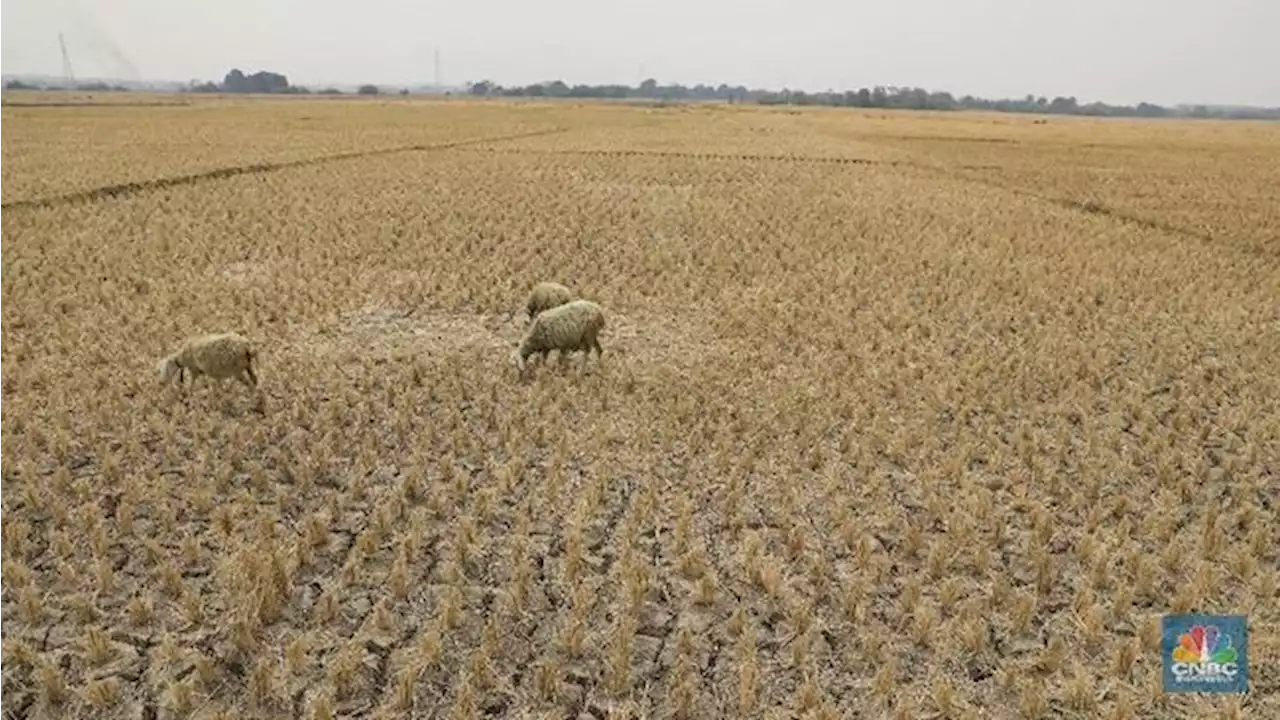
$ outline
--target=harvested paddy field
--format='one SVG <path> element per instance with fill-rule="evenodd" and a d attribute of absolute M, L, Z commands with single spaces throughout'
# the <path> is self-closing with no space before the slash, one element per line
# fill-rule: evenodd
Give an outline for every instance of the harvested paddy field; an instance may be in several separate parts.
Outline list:
<path fill-rule="evenodd" d="M 545 102 L 172 98 L 170 103 L 20 108 L 7 92 L 3 119 L 3 706 L 6 718 L 406 717 L 615 718 L 1145 718 L 1280 717 L 1280 202 L 1280 127 L 1256 122 L 1134 121 L 700 105 L 663 107 Z M 1248 615 L 1251 693 L 1244 696 L 1167 695 L 1161 690 L 1161 616 L 1175 611 Z M 525 296 L 549 279 L 604 307 L 603 357 L 537 364 L 522 382 L 511 356 L 526 329 Z M 238 331 L 258 348 L 258 387 L 203 378 L 185 390 L 159 382 L 155 364 L 193 335 Z"/>

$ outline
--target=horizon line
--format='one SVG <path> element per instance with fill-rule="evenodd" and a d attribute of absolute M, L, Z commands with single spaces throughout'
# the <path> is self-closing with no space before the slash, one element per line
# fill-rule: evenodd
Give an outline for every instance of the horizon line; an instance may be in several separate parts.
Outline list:
<path fill-rule="evenodd" d="M 1143 103 L 1159 106 L 1163 104 L 1141 99 L 1133 103 L 1116 103 L 1095 99 L 1086 100 L 1070 95 L 1048 95 L 1037 93 L 1024 93 L 1020 95 L 988 96 L 971 93 L 957 93 L 951 90 L 922 88 L 918 86 L 889 84 L 864 85 L 857 88 L 814 90 L 797 87 L 769 88 L 723 82 L 713 84 L 702 82 L 689 84 L 679 81 L 660 82 L 655 78 L 647 78 L 658 82 L 658 87 L 680 86 L 687 88 L 701 86 L 715 88 L 726 86 L 733 88 L 745 88 L 748 92 L 821 94 L 856 92 L 861 89 L 894 88 L 922 89 L 930 93 L 947 93 L 958 99 L 966 97 L 987 101 L 1022 100 L 1029 96 L 1051 100 L 1055 97 L 1075 98 L 1079 105 L 1099 104 L 1113 106 L 1136 106 Z M 546 80 L 527 83 L 505 84 L 492 80 L 482 80 L 439 84 L 431 81 L 388 82 L 324 81 L 287 81 L 290 87 L 317 88 L 370 85 L 382 88 L 399 88 L 406 89 L 410 87 L 466 90 L 476 83 L 489 82 L 498 87 L 509 88 L 523 88 L 546 85 L 559 81 L 570 87 L 616 87 L 639 88 L 643 81 L 632 84 L 624 82 L 594 83 L 574 83 L 561 79 Z M 94 75 L 77 77 L 75 83 L 91 82 L 95 81 L 118 84 L 191 86 L 195 83 L 221 84 L 217 81 L 193 79 L 185 80 L 150 78 L 133 80 L 116 76 Z M 1177 101 L 1162 107 L 1196 107 L 1271 111 L 1280 110 L 1280 105 L 1186 101 Z M 54 73 L 28 72 L 0 72 L 0 78 L 39 78 L 53 80 L 65 86 L 65 77 Z M 257 72 L 277 72 L 268 70 L 257 70 L 250 72 L 242 70 L 247 76 Z"/>

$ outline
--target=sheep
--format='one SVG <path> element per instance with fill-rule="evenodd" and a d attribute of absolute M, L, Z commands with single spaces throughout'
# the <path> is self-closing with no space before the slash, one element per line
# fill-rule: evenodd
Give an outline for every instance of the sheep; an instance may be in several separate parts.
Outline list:
<path fill-rule="evenodd" d="M 528 321 L 532 321 L 539 313 L 567 303 L 574 299 L 572 293 L 566 286 L 551 282 L 539 282 L 532 290 L 527 300 L 526 307 L 528 315 Z"/>
<path fill-rule="evenodd" d="M 180 385 L 184 382 L 185 372 L 190 370 L 193 384 L 197 376 L 204 375 L 218 379 L 233 377 L 252 388 L 257 388 L 258 381 L 253 369 L 253 363 L 258 354 L 245 337 L 235 333 L 220 333 L 191 338 L 177 351 L 159 361 L 156 370 L 162 381 L 170 382 L 176 374 Z"/>
<path fill-rule="evenodd" d="M 602 359 L 604 353 L 597 337 L 606 324 L 602 308 L 594 302 L 578 299 L 537 314 L 513 356 L 522 377 L 526 374 L 528 357 L 538 353 L 545 362 L 551 350 L 557 350 L 563 363 L 567 354 L 579 350 L 584 351 L 584 367 L 593 348 L 597 351 L 598 359 Z"/>

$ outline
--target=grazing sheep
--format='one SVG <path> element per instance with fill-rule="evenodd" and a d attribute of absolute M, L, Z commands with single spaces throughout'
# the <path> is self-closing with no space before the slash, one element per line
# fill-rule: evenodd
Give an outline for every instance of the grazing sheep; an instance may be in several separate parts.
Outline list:
<path fill-rule="evenodd" d="M 584 366 L 593 348 L 597 351 L 598 358 L 602 359 L 603 350 L 598 341 L 598 335 L 605 326 L 605 318 L 601 307 L 593 302 L 579 299 L 569 302 L 536 315 L 534 321 L 514 354 L 514 358 L 521 375 L 525 375 L 529 356 L 538 353 L 545 362 L 550 350 L 558 350 L 562 363 L 567 354 L 579 350 L 584 351 Z"/>
<path fill-rule="evenodd" d="M 233 377 L 251 387 L 256 387 L 258 382 L 253 370 L 253 362 L 258 354 L 247 339 L 235 333 L 205 335 L 189 339 L 180 350 L 162 359 L 156 367 L 161 380 L 167 383 L 177 376 L 179 384 L 183 383 L 186 371 L 190 371 L 193 384 L 198 376 L 205 375 L 218 379 Z"/>
<path fill-rule="evenodd" d="M 563 285 L 551 282 L 539 282 L 532 290 L 527 301 L 526 308 L 528 315 L 528 320 L 532 321 L 539 313 L 565 304 L 573 300 L 572 292 Z"/>

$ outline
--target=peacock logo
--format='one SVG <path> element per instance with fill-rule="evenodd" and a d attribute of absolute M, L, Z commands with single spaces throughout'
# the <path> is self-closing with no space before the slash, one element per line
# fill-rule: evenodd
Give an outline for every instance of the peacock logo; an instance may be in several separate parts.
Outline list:
<path fill-rule="evenodd" d="M 1216 664 L 1221 665 L 1234 664 L 1238 654 L 1232 645 L 1230 636 L 1221 632 L 1216 625 L 1205 626 L 1197 625 L 1179 637 L 1178 645 L 1173 652 L 1174 664 Z"/>
<path fill-rule="evenodd" d="M 1165 690 L 1176 692 L 1243 692 L 1248 683 L 1247 662 L 1247 628 L 1244 617 L 1236 616 L 1165 616 L 1164 639 L 1162 645 Z"/>
<path fill-rule="evenodd" d="M 1172 672 L 1176 681 L 1180 683 L 1235 683 L 1235 675 L 1239 673 L 1238 655 L 1231 643 L 1231 636 L 1216 625 L 1194 625 L 1186 632 L 1180 634 L 1172 656 Z"/>

